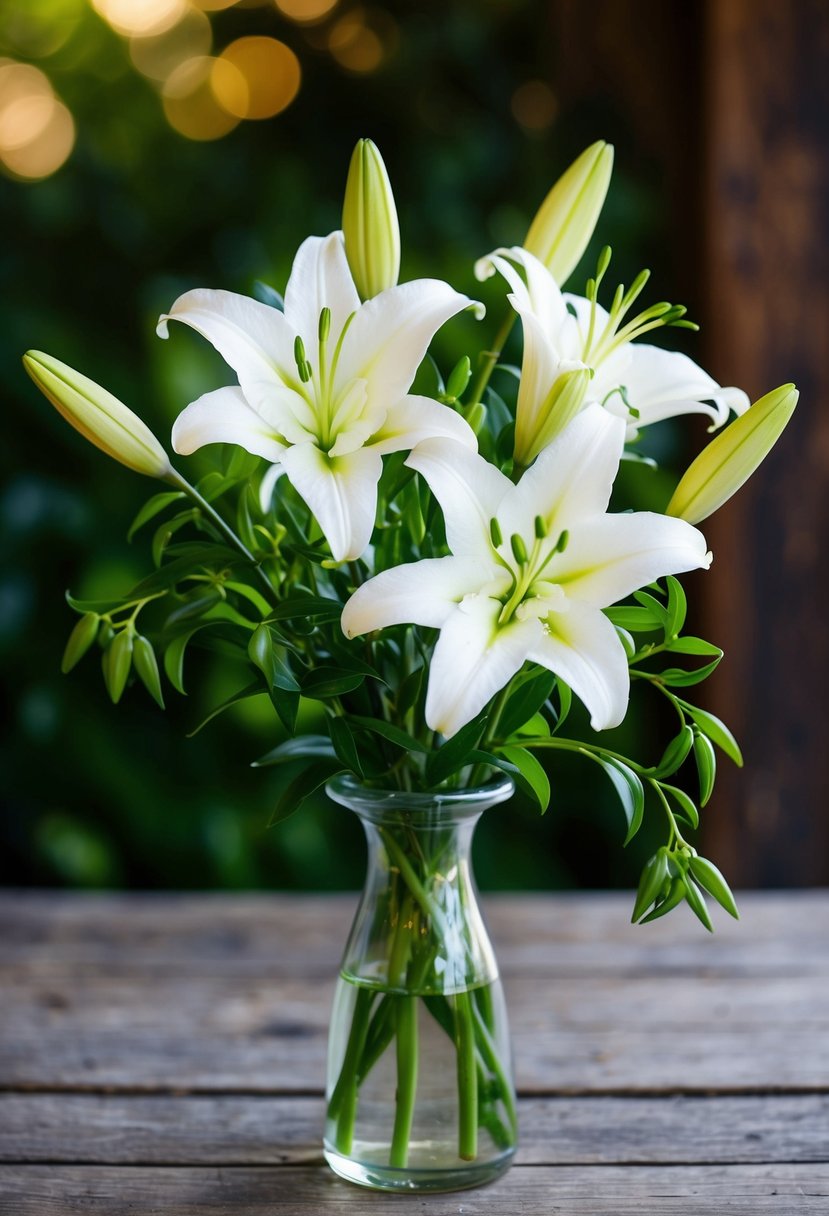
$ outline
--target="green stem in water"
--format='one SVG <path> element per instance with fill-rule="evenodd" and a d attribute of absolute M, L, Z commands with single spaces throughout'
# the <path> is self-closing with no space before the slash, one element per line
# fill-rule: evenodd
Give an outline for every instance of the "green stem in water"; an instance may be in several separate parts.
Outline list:
<path fill-rule="evenodd" d="M 397 1032 L 396 1052 L 397 1062 L 397 1087 L 394 1125 L 389 1162 L 392 1167 L 405 1168 L 407 1164 L 416 1093 L 418 1066 L 417 997 L 407 995 L 395 997 Z"/>
<path fill-rule="evenodd" d="M 351 1153 L 356 1116 L 358 1093 L 357 1068 L 362 1054 L 368 1027 L 370 1010 L 374 995 L 372 990 L 362 986 L 358 988 L 352 1022 L 342 1068 L 329 1104 L 329 1117 L 337 1117 L 336 1148 L 345 1155 Z"/>
<path fill-rule="evenodd" d="M 454 1000 L 456 1027 L 458 1100 L 459 1144 L 458 1151 L 461 1159 L 471 1161 L 477 1157 L 478 1123 L 478 1082 L 475 1045 L 475 1031 L 471 996 L 468 991 L 455 994 Z"/>

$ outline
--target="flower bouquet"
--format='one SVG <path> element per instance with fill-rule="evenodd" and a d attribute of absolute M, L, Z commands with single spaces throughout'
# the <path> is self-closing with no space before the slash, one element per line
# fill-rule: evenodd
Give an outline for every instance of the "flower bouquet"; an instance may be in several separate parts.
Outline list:
<path fill-rule="evenodd" d="M 379 152 L 365 139 L 353 151 L 340 231 L 303 241 L 283 296 L 265 287 L 254 300 L 222 290 L 188 290 L 158 322 L 163 339 L 172 321 L 192 327 L 218 350 L 238 379 L 189 403 L 173 425 L 172 448 L 182 456 L 214 444 L 216 468 L 191 485 L 141 419 L 104 389 L 51 356 L 31 351 L 23 360 L 34 381 L 69 422 L 114 459 L 166 484 L 140 511 L 130 531 L 154 526 L 151 572 L 123 598 L 69 604 L 79 615 L 62 660 L 67 672 L 97 643 L 109 696 L 117 703 L 133 676 L 163 708 L 163 681 L 183 693 L 185 655 L 215 648 L 238 663 L 240 691 L 208 715 L 263 692 L 272 702 L 280 740 L 258 764 L 290 766 L 272 818 L 282 820 L 320 787 L 361 816 L 369 845 L 368 878 L 342 964 L 331 1027 L 325 1147 L 332 1168 L 352 1181 L 397 1190 L 471 1186 L 503 1171 L 516 1149 L 516 1120 L 506 1016 L 496 963 L 480 917 L 469 861 L 472 830 L 482 810 L 521 789 L 544 812 L 551 794 L 547 769 L 563 751 L 601 768 L 619 799 L 630 842 L 648 813 L 662 822 L 664 841 L 643 869 L 632 920 L 647 923 L 685 902 L 710 930 L 706 894 L 736 917 L 735 901 L 722 874 L 688 841 L 714 786 L 717 748 L 739 765 L 741 754 L 726 725 L 688 699 L 723 657 L 717 646 L 684 632 L 687 599 L 676 576 L 712 562 L 699 524 L 737 490 L 773 446 L 796 405 L 797 392 L 787 384 L 752 404 L 739 389 L 723 388 L 687 357 L 641 340 L 656 330 L 692 327 L 680 305 L 641 302 L 649 273 L 609 290 L 611 250 L 603 247 L 582 295 L 562 292 L 593 234 L 611 178 L 612 148 L 600 142 L 587 149 L 552 188 L 520 247 L 499 248 L 476 263 L 478 279 L 499 275 L 507 290 L 500 333 L 482 352 L 442 369 L 426 354 L 436 331 L 465 309 L 483 318 L 481 305 L 436 278 L 399 283 L 400 237 L 391 187 Z M 621 461 L 639 478 L 652 475 L 636 446 L 642 430 L 671 416 L 705 413 L 716 434 L 683 475 L 663 513 L 608 506 Z M 626 718 L 632 681 L 663 698 L 677 730 L 661 757 L 630 758 L 609 747 L 601 733 Z M 518 318 L 524 338 L 520 368 L 501 363 L 501 349 Z M 695 798 L 673 776 L 691 757 L 696 769 Z M 313 733 L 297 729 L 300 702 L 317 706 Z M 588 710 L 590 727 L 569 714 L 574 696 Z"/>

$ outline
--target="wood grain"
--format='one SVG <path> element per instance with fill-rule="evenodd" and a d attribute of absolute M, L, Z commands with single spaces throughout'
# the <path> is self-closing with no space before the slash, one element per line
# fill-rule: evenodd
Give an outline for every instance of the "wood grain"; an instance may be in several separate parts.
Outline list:
<path fill-rule="evenodd" d="M 327 1170 L 304 1167 L 260 1167 L 170 1168 L 27 1166 L 0 1166 L 0 1212 L 5 1216 L 118 1216 L 139 1213 L 143 1216 L 255 1216 L 298 1216 L 302 1214 L 371 1213 L 375 1216 L 400 1216 L 405 1198 L 359 1190 L 338 1180 Z M 758 1212 L 786 1216 L 826 1212 L 829 1198 L 829 1165 L 765 1165 L 759 1166 L 516 1168 L 489 1187 L 456 1194 L 412 1197 L 411 1204 L 424 1216 L 491 1216 L 547 1216 L 552 1213 L 633 1216 L 650 1213 L 707 1216 L 725 1211 L 731 1216 L 755 1216 Z"/>

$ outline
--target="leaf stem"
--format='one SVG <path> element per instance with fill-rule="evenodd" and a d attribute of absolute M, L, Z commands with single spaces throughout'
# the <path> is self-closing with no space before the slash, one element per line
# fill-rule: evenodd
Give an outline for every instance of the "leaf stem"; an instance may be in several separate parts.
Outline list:
<path fill-rule="evenodd" d="M 273 598 L 274 592 L 273 587 L 265 572 L 254 555 L 239 537 L 209 502 L 180 474 L 174 469 L 169 480 L 181 489 L 198 504 L 201 509 L 215 524 L 224 535 L 250 562 L 256 570 L 258 575 Z"/>
<path fill-rule="evenodd" d="M 473 385 L 470 396 L 465 408 L 470 408 L 480 402 L 493 372 L 498 362 L 505 344 L 510 334 L 516 319 L 516 314 L 512 311 L 506 317 L 495 339 L 493 346 L 490 350 L 481 352 L 481 364 Z"/>

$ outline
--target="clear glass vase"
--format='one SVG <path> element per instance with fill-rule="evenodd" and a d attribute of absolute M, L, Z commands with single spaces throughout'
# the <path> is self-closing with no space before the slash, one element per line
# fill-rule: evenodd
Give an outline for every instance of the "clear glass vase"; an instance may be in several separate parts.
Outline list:
<path fill-rule="evenodd" d="M 495 957 L 479 910 L 470 857 L 473 830 L 483 810 L 512 796 L 513 784 L 505 778 L 479 788 L 428 794 L 368 789 L 350 776 L 339 776 L 327 784 L 329 797 L 359 814 L 368 840 L 367 880 L 345 950 L 334 1001 L 329 1042 L 325 1157 L 336 1173 L 356 1183 L 380 1189 L 417 1191 L 461 1189 L 486 1183 L 508 1168 L 516 1147 L 516 1108 L 506 1010 Z"/>

